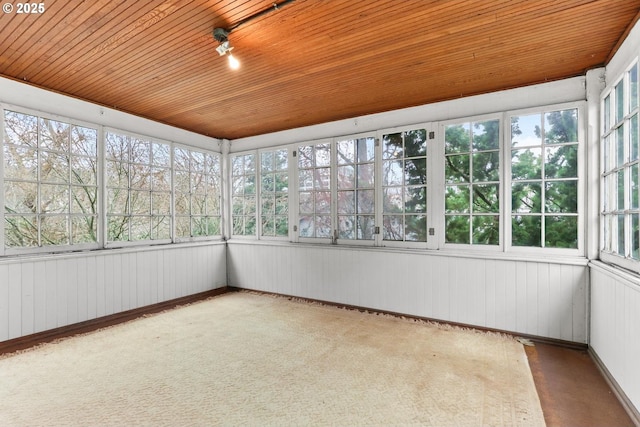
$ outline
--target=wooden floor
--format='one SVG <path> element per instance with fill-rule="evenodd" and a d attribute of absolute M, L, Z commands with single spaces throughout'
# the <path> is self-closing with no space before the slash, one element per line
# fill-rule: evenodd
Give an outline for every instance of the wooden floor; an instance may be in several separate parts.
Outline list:
<path fill-rule="evenodd" d="M 633 422 L 611 389 L 586 349 L 574 349 L 551 344 L 535 342 L 533 346 L 525 346 L 526 352 L 541 403 L 547 426 L 614 427 L 634 426 Z M 231 289 L 223 288 L 122 313 L 9 341 L 0 342 L 0 355 L 17 351 L 60 338 L 88 332 L 104 327 L 130 320 L 146 314 L 157 312 L 226 292 Z"/>
<path fill-rule="evenodd" d="M 526 351 L 540 400 L 547 426 L 571 426 L 592 427 L 609 426 L 613 427 L 634 426 L 633 422 L 607 383 L 591 357 L 586 350 L 580 350 L 542 343 L 535 343 L 534 346 L 524 346 Z"/>

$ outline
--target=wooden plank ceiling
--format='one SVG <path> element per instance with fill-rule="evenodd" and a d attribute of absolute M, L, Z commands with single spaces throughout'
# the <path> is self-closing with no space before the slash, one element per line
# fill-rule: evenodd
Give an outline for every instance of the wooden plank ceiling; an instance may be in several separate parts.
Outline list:
<path fill-rule="evenodd" d="M 42 14 L 1 13 L 0 18 L 0 74 L 5 76 L 209 136 L 232 139 L 558 79 L 584 74 L 587 69 L 604 65 L 632 24 L 638 19 L 640 0 L 361 0 L 297 0 L 273 9 L 274 0 L 90 0 L 47 0 Z M 218 56 L 212 31 L 215 27 L 230 28 L 248 19 L 230 32 L 229 39 L 242 68 L 229 70 L 226 59 Z"/>

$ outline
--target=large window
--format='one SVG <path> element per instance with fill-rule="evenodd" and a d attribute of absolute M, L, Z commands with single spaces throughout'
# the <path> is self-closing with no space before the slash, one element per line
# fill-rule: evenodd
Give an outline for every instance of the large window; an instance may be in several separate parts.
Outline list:
<path fill-rule="evenodd" d="M 95 246 L 98 240 L 97 165 L 97 130 L 67 122 L 13 111 L 4 110 L 4 142 L 3 146 L 4 168 L 4 244 L 6 249 L 90 245 Z"/>
<path fill-rule="evenodd" d="M 109 130 L 105 137 L 107 204 L 107 242 L 145 241 L 150 240 L 169 240 L 171 236 L 171 172 L 170 145 Z"/>
<path fill-rule="evenodd" d="M 447 125 L 445 134 L 445 242 L 450 243 L 496 245 L 500 243 L 500 132 L 500 120 L 488 120 L 484 121 Z"/>
<path fill-rule="evenodd" d="M 298 147 L 299 203 L 299 236 L 305 238 L 332 238 L 331 205 L 331 143 L 322 143 L 313 145 L 306 145 Z"/>
<path fill-rule="evenodd" d="M 231 159 L 232 181 L 232 235 L 256 236 L 256 156 L 253 152 L 248 154 L 243 154 L 233 155 Z"/>
<path fill-rule="evenodd" d="M 260 196 L 261 204 L 260 208 L 261 226 L 261 235 L 273 237 L 288 237 L 288 217 L 289 213 L 288 204 L 289 203 L 288 196 L 289 185 L 288 172 L 288 149 L 279 149 L 272 151 L 264 151 L 260 153 Z"/>
<path fill-rule="evenodd" d="M 383 239 L 391 241 L 427 242 L 427 137 L 425 128 L 382 135 L 382 211 Z"/>
<path fill-rule="evenodd" d="M 365 137 L 366 138 L 344 139 L 336 142 L 337 164 L 337 204 L 338 238 L 349 240 L 373 240 L 375 233 L 375 138 Z"/>
<path fill-rule="evenodd" d="M 174 176 L 175 236 L 177 240 L 187 240 L 200 237 L 221 235 L 221 210 L 220 155 L 213 153 L 208 153 L 177 146 L 174 150 Z"/>
<path fill-rule="evenodd" d="M 511 153 L 511 245 L 518 246 L 556 248 L 577 248 L 579 235 L 578 222 L 578 166 L 579 142 L 578 110 L 574 108 L 523 115 L 515 115 L 510 117 L 511 129 L 510 147 Z"/>
<path fill-rule="evenodd" d="M 603 243 L 602 248 L 605 253 L 615 257 L 626 266 L 637 269 L 637 265 L 628 264 L 627 261 L 640 261 L 640 162 L 639 153 L 640 133 L 638 116 L 639 110 L 638 79 L 640 74 L 637 61 L 624 74 L 620 80 L 616 82 L 612 89 L 605 93 L 602 104 L 602 125 L 603 171 L 602 175 L 603 191 L 603 208 L 602 215 Z"/>

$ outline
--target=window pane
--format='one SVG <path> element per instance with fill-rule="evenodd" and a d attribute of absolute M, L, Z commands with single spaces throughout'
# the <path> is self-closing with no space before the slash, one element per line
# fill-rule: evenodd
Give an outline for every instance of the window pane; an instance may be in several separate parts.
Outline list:
<path fill-rule="evenodd" d="M 469 155 L 454 155 L 445 157 L 446 164 L 445 165 L 445 175 L 447 183 L 470 182 Z"/>
<path fill-rule="evenodd" d="M 472 159 L 473 163 L 473 182 L 499 181 L 499 151 L 494 151 L 492 152 L 487 152 L 474 154 Z"/>
<path fill-rule="evenodd" d="M 520 246 L 541 247 L 541 216 L 512 216 L 512 246 Z"/>
<path fill-rule="evenodd" d="M 427 229 L 426 216 L 424 215 L 405 215 L 405 240 L 409 241 L 420 242 L 427 242 L 427 235 L 426 231 Z"/>
<path fill-rule="evenodd" d="M 420 187 L 405 187 L 404 192 L 404 211 L 407 213 L 422 213 L 426 212 L 426 188 L 422 186 Z M 372 206 L 373 204 L 373 192 L 367 192 L 368 196 L 370 199 L 368 203 Z M 372 209 L 370 213 L 374 213 Z"/>
<path fill-rule="evenodd" d="M 383 135 L 383 150 L 382 148 L 383 156 L 382 155 L 383 160 L 395 159 L 399 159 L 403 157 L 404 150 L 403 149 L 403 133 L 394 133 L 394 134 Z"/>
<path fill-rule="evenodd" d="M 634 114 L 629 121 L 629 132 L 630 154 L 630 160 L 633 161 L 638 159 L 639 147 L 638 145 L 640 141 L 638 140 L 640 139 L 639 134 L 640 134 L 638 118 L 638 114 Z"/>
<path fill-rule="evenodd" d="M 72 219 L 72 231 L 71 236 L 73 244 L 92 243 L 97 241 L 97 216 L 74 216 Z"/>
<path fill-rule="evenodd" d="M 5 129 L 4 138 L 6 143 L 36 148 L 38 144 L 38 122 L 37 117 L 7 110 L 5 110 Z"/>
<path fill-rule="evenodd" d="M 513 116 L 511 122 L 511 144 L 513 148 L 516 148 L 532 146 L 540 146 L 542 142 L 541 133 L 541 114 L 533 114 L 535 115 L 519 116 Z"/>
<path fill-rule="evenodd" d="M 489 121 L 474 123 L 472 127 L 473 135 L 473 151 L 496 150 L 499 148 L 499 132 L 500 120 L 492 120 Z"/>
<path fill-rule="evenodd" d="M 640 207 L 638 194 L 640 186 L 639 175 L 639 164 L 634 164 L 630 169 L 630 175 L 631 173 L 630 182 L 630 187 L 629 192 L 631 201 L 630 206 L 632 209 L 636 209 Z"/>
<path fill-rule="evenodd" d="M 426 185 L 426 173 L 427 165 L 426 158 L 417 158 L 415 159 L 411 159 L 405 160 L 404 166 L 405 174 L 405 185 Z"/>
<path fill-rule="evenodd" d="M 38 238 L 38 223 L 36 215 L 11 215 L 5 214 L 5 247 L 9 248 L 14 247 L 37 247 L 39 243 Z"/>
<path fill-rule="evenodd" d="M 38 212 L 37 199 L 38 187 L 37 183 L 5 181 L 4 190 L 4 209 L 5 213 L 15 214 L 14 213 L 34 214 Z"/>
<path fill-rule="evenodd" d="M 473 216 L 473 244 L 498 245 L 499 243 L 499 215 L 492 215 L 490 216 Z"/>
<path fill-rule="evenodd" d="M 470 127 L 468 123 L 467 124 L 451 125 L 447 126 L 445 132 L 445 154 L 456 153 L 460 153 L 469 152 L 471 149 L 471 142 Z"/>
<path fill-rule="evenodd" d="M 360 214 L 374 214 L 375 208 L 375 201 L 374 190 L 358 190 L 357 193 L 357 208 L 356 212 Z M 408 210 L 411 202 L 407 201 L 406 205 Z M 421 203 L 418 201 L 414 202 L 417 203 Z"/>
<path fill-rule="evenodd" d="M 636 63 L 629 72 L 629 111 L 631 112 L 638 107 L 638 64 Z"/>
<path fill-rule="evenodd" d="M 348 165 L 346 166 L 339 166 L 337 169 L 337 179 L 338 179 L 337 183 L 338 189 L 355 189 L 355 167 L 352 165 Z"/>
<path fill-rule="evenodd" d="M 446 221 L 445 228 L 446 228 L 445 239 L 446 243 L 451 243 L 470 244 L 470 229 L 469 216 L 445 216 Z"/>
<path fill-rule="evenodd" d="M 445 213 L 470 213 L 470 187 L 465 185 L 459 186 L 446 186 L 445 207 Z"/>
<path fill-rule="evenodd" d="M 385 240 L 400 241 L 404 240 L 404 232 L 403 215 L 383 215 L 383 239 Z"/>
<path fill-rule="evenodd" d="M 604 119 L 603 118 L 604 124 L 604 132 L 608 131 L 611 127 L 611 99 L 610 95 L 607 95 L 604 101 L 604 105 L 603 109 Z"/>
<path fill-rule="evenodd" d="M 635 213 L 631 217 L 632 221 L 631 240 L 631 257 L 636 260 L 640 260 L 640 214 Z"/>
<path fill-rule="evenodd" d="M 356 212 L 355 191 L 341 191 L 337 193 L 338 199 L 338 214 L 352 214 Z"/>
<path fill-rule="evenodd" d="M 512 185 L 512 212 L 517 213 L 541 213 L 541 202 L 542 192 L 540 183 L 521 183 Z"/>
<path fill-rule="evenodd" d="M 517 150 L 512 150 L 512 163 L 511 167 L 513 180 L 537 179 L 541 179 L 542 161 L 542 152 L 540 148 L 529 148 L 531 149 Z"/>
<path fill-rule="evenodd" d="M 577 181 L 552 181 L 546 183 L 545 190 L 545 208 L 546 212 L 561 213 L 577 213 Z"/>
<path fill-rule="evenodd" d="M 615 94 L 616 104 L 615 117 L 616 123 L 621 121 L 624 116 L 624 81 L 622 80 L 615 86 Z"/>
<path fill-rule="evenodd" d="M 79 126 L 71 126 L 71 152 L 80 155 L 95 157 L 97 154 L 97 131 L 98 130 Z"/>
<path fill-rule="evenodd" d="M 577 216 L 547 216 L 545 219 L 545 247 L 564 248 L 577 248 Z"/>
<path fill-rule="evenodd" d="M 404 153 L 405 153 L 404 157 L 422 157 L 426 156 L 427 145 L 426 138 L 426 130 L 422 129 L 418 129 L 420 130 L 415 130 L 404 132 Z"/>
<path fill-rule="evenodd" d="M 57 121 L 45 119 L 40 119 L 40 147 L 48 150 L 65 152 L 69 152 L 69 133 L 70 129 L 69 124 Z"/>
<path fill-rule="evenodd" d="M 574 178 L 578 176 L 578 164 L 577 160 L 578 152 L 578 146 L 574 144 L 575 145 L 567 145 L 548 147 L 546 148 L 545 173 L 545 178 Z"/>
<path fill-rule="evenodd" d="M 68 217 L 64 215 L 58 216 L 44 216 L 40 218 L 41 238 L 41 246 L 66 245 L 70 244 L 70 234 L 69 230 Z"/>
<path fill-rule="evenodd" d="M 53 182 L 68 183 L 70 179 L 69 156 L 66 154 L 62 154 L 44 151 L 40 151 L 40 180 L 44 182 Z"/>
<path fill-rule="evenodd" d="M 576 108 L 570 110 L 556 111 L 545 113 L 544 117 L 545 123 L 545 144 L 552 144 L 576 142 L 578 141 L 578 116 Z"/>
<path fill-rule="evenodd" d="M 476 213 L 499 213 L 499 184 L 490 184 L 488 185 L 474 185 L 472 194 L 473 200 L 473 211 Z"/>
<path fill-rule="evenodd" d="M 4 145 L 4 174 L 5 178 L 24 180 L 37 181 L 38 173 L 37 150 L 29 148 L 11 145 Z"/>
<path fill-rule="evenodd" d="M 403 196 L 403 192 L 402 187 L 388 187 L 383 190 L 383 213 L 402 213 L 404 210 Z"/>
<path fill-rule="evenodd" d="M 388 186 L 399 185 L 403 185 L 403 163 L 400 159 L 395 161 L 387 161 L 383 163 L 383 185 Z"/>

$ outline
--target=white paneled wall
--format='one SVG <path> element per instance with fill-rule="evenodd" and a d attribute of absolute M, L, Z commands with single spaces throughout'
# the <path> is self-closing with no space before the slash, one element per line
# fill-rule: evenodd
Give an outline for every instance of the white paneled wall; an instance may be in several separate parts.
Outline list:
<path fill-rule="evenodd" d="M 0 260 L 0 341 L 11 339 L 116 313 L 221 287 L 226 285 L 226 251 L 224 242 L 207 244 L 177 245 L 89 252 L 85 253 L 5 259 Z"/>
<path fill-rule="evenodd" d="M 586 261 L 577 259 L 571 262 L 518 260 L 444 255 L 440 252 L 388 250 L 382 248 L 362 249 L 325 245 L 281 244 L 228 242 L 229 286 L 265 291 L 381 310 L 586 344 L 588 333 L 587 307 L 588 295 L 588 273 Z"/>
<path fill-rule="evenodd" d="M 591 270 L 591 330 L 590 345 L 634 406 L 640 410 L 640 281 L 637 276 L 633 276 L 621 272 L 617 272 L 601 263 L 595 261 Z"/>

